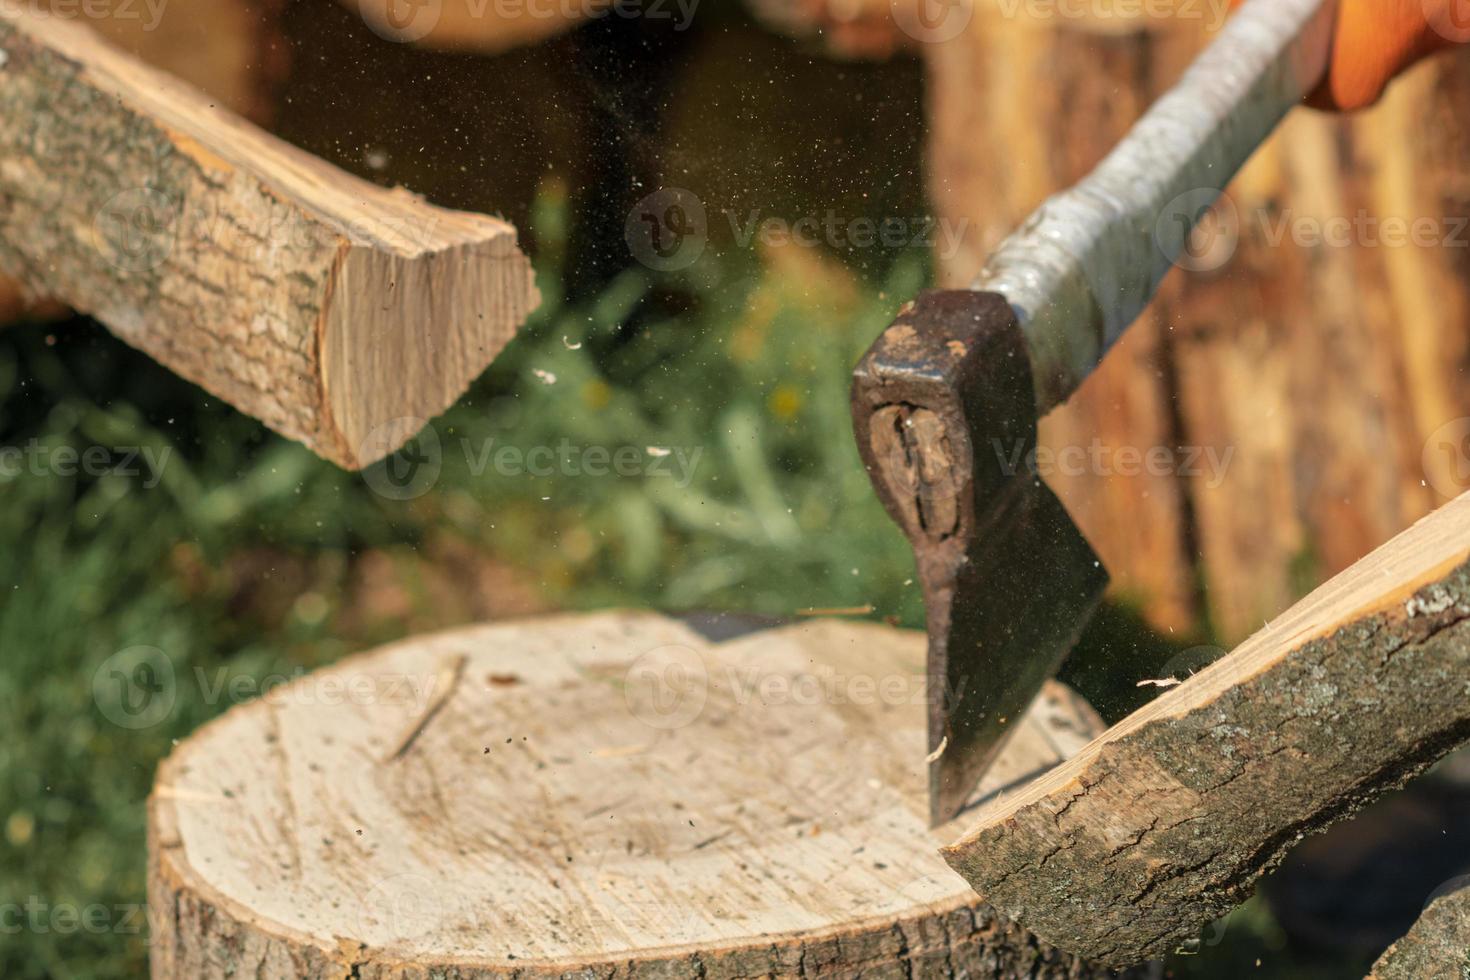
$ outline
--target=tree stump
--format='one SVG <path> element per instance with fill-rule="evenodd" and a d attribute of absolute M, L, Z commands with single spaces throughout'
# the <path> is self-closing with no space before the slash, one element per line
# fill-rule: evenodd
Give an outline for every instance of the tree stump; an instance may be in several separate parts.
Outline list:
<path fill-rule="evenodd" d="M 360 655 L 236 707 L 180 745 L 160 769 L 149 809 L 152 973 L 155 980 L 224 978 L 627 977 L 1072 977 L 1104 975 L 995 916 L 944 864 L 936 848 L 957 836 L 963 823 L 927 828 L 923 635 L 867 624 L 815 619 L 714 643 L 684 623 L 648 613 L 601 613 L 466 628 L 411 640 Z M 1089 706 L 1055 682 L 1038 698 L 976 799 L 1008 790 L 1081 748 L 1102 726 Z"/>
<path fill-rule="evenodd" d="M 1470 52 L 1455 52 L 1427 61 L 1396 82 L 1381 105 L 1348 118 L 1297 110 L 1229 187 L 1213 224 L 1150 308 L 1071 401 L 1044 420 L 1040 438 L 1058 461 L 1047 477 L 1112 571 L 1118 593 L 1136 602 L 1156 626 L 1183 632 L 1209 623 L 1222 642 L 1234 644 L 1321 582 L 1470 485 L 1470 389 L 1463 369 L 1469 352 L 1470 185 L 1460 165 L 1470 143 Z M 992 3 L 953 4 L 924 49 L 930 78 L 930 184 L 937 213 L 962 239 L 958 248 L 938 253 L 941 285 L 966 285 L 991 249 L 1048 196 L 1083 177 L 1208 41 L 1225 5 L 1179 3 L 1176 17 L 1127 16 L 1124 6 Z M 1167 466 L 1149 463 L 1156 448 L 1169 456 Z"/>

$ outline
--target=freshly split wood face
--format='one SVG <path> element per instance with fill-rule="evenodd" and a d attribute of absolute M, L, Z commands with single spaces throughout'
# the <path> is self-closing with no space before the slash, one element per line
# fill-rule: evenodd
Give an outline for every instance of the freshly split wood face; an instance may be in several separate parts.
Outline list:
<path fill-rule="evenodd" d="M 1257 878 L 1305 834 L 1317 831 L 1403 782 L 1470 737 L 1470 494 L 1448 504 L 1317 589 L 1233 652 L 1124 720 L 1060 767 L 1011 796 L 981 809 L 975 829 L 944 851 L 949 862 L 992 904 L 1051 943 L 1104 965 L 1124 965 L 1168 954 L 1249 895 Z"/>
<path fill-rule="evenodd" d="M 385 190 L 346 174 L 219 109 L 195 91 L 111 48 L 82 26 L 0 2 L 0 266 L 36 293 L 56 297 L 104 322 L 116 335 L 240 409 L 342 466 L 360 468 L 392 451 L 453 402 L 504 346 L 539 298 L 512 225 L 490 217 L 435 208 L 403 189 Z"/>

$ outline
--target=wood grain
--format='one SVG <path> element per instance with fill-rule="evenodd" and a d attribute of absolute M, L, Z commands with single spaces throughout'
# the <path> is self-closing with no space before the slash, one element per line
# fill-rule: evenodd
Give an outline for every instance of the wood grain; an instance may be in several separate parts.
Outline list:
<path fill-rule="evenodd" d="M 516 247 L 514 227 L 493 218 L 431 207 L 407 191 L 378 189 L 267 135 L 178 82 L 111 48 L 82 26 L 5 5 L 0 14 L 0 268 L 16 275 L 32 293 L 55 297 L 100 320 L 122 339 L 269 426 L 343 466 L 357 468 L 389 453 L 452 403 L 503 347 L 538 299 L 528 262 Z"/>
<path fill-rule="evenodd" d="M 1449 503 L 1312 593 L 1231 653 L 1114 726 L 1066 764 L 978 814 L 972 830 L 945 851 L 947 858 L 989 902 L 1056 945 L 1105 964 L 1122 965 L 1166 954 L 1248 896 L 1257 878 L 1305 834 L 1316 832 L 1417 773 L 1470 736 L 1470 494 Z"/>
<path fill-rule="evenodd" d="M 228 977 L 565 977 L 1076 977 L 1095 973 L 996 917 L 940 860 L 936 847 L 960 828 L 927 829 L 923 635 L 869 624 L 812 620 L 715 644 L 678 622 L 647 613 L 601 613 L 475 627 L 414 639 L 350 659 L 228 713 L 185 741 L 161 767 L 150 804 L 150 896 L 154 980 Z M 1054 683 L 1036 702 L 981 794 L 1022 782 L 1084 744 L 1103 727 L 1087 705 Z M 435 679 L 460 675 L 447 694 Z"/>

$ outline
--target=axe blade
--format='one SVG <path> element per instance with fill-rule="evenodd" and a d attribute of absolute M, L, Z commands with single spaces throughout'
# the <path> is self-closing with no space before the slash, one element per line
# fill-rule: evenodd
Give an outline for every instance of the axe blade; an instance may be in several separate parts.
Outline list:
<path fill-rule="evenodd" d="M 930 764 L 931 821 L 935 824 L 949 819 L 963 807 L 1046 680 L 1056 673 L 1099 605 L 1108 579 L 1102 564 L 1057 497 L 1038 477 L 997 510 L 994 529 L 974 539 L 957 571 L 950 607 L 950 625 L 941 650 L 931 644 L 932 672 L 942 672 L 944 686 L 929 702 L 931 738 L 939 730 L 944 751 Z"/>
<path fill-rule="evenodd" d="M 998 294 L 966 290 L 935 290 L 922 293 L 877 340 L 856 369 L 853 390 L 854 425 L 862 457 L 881 500 L 912 543 L 927 611 L 931 823 L 941 823 L 958 813 L 1018 719 L 1067 654 L 1100 602 L 1108 578 L 1097 556 L 1033 466 L 1037 432 L 1037 401 L 1024 337 L 1008 302 Z"/>

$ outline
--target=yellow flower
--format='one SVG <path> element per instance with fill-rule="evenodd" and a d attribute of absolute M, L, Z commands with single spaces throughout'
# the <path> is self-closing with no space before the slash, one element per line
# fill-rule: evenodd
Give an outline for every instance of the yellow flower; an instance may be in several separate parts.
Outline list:
<path fill-rule="evenodd" d="M 787 422 L 794 420 L 800 412 L 803 402 L 802 393 L 793 386 L 782 384 L 773 389 L 767 400 L 768 409 L 775 418 Z"/>
<path fill-rule="evenodd" d="M 29 843 L 32 838 L 34 830 L 34 820 L 28 812 L 22 810 L 14 812 L 9 816 L 5 826 L 5 837 L 14 847 L 21 847 Z"/>
<path fill-rule="evenodd" d="M 598 379 L 587 381 L 582 387 L 581 394 L 584 403 L 590 408 L 595 410 L 605 408 L 610 401 L 611 391 L 606 383 Z"/>

